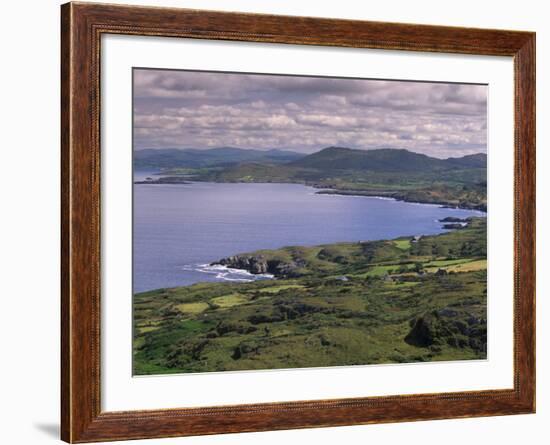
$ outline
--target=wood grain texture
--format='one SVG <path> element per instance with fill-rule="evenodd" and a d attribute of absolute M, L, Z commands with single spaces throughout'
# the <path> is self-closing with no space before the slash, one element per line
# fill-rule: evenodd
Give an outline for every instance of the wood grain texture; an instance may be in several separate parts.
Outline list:
<path fill-rule="evenodd" d="M 535 34 L 526 32 L 459 28 L 373 22 L 201 11 L 180 9 L 70 3 L 62 6 L 61 85 L 62 154 L 61 165 L 62 236 L 61 251 L 62 332 L 61 351 L 61 436 L 67 442 L 83 442 L 329 426 L 465 417 L 533 413 L 535 407 Z M 514 389 L 505 390 L 310 401 L 218 407 L 122 412 L 101 412 L 100 389 L 100 133 L 100 38 L 103 33 L 297 44 L 514 56 L 515 76 L 515 190 Z"/>

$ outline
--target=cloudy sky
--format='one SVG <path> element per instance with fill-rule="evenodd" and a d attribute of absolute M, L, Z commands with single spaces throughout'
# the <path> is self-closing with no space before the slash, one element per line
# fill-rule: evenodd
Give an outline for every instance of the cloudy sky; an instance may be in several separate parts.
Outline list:
<path fill-rule="evenodd" d="M 310 153 L 329 146 L 341 146 L 363 149 L 388 148 L 402 148 L 442 158 L 482 152 L 486 152 L 487 124 L 487 86 L 474 85 L 309 77 L 217 73 L 207 72 L 153 70 L 135 69 L 134 74 L 134 149 L 153 148 L 195 148 L 202 149 L 227 146 L 260 149 L 278 148 Z"/>

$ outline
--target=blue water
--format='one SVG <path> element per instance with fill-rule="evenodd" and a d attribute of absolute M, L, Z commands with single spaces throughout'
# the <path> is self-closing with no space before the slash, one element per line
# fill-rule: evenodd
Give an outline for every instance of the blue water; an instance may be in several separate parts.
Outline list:
<path fill-rule="evenodd" d="M 432 234 L 444 232 L 437 220 L 448 216 L 465 217 L 485 214 L 476 211 L 442 208 L 436 205 L 425 205 L 378 198 L 315 194 L 314 188 L 293 184 L 243 184 L 194 183 L 186 185 L 134 185 L 134 292 L 206 281 L 245 281 L 263 277 L 254 277 L 244 272 L 217 267 L 209 267 L 208 263 L 234 254 L 293 245 L 311 245 L 347 241 L 387 239 L 405 235 Z"/>

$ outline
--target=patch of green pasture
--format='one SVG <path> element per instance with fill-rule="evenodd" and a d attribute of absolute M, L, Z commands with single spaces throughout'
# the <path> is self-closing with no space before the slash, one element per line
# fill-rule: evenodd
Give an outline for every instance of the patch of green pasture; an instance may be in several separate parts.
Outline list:
<path fill-rule="evenodd" d="M 192 303 L 184 303 L 177 305 L 176 306 L 176 310 L 177 309 L 181 312 L 185 313 L 194 314 L 202 312 L 208 308 L 209 306 L 207 303 L 203 302 L 196 302 Z"/>
<path fill-rule="evenodd" d="M 245 303 L 249 300 L 246 297 L 239 293 L 233 293 L 214 298 L 210 301 L 222 308 L 226 308 L 231 307 Z"/>
<path fill-rule="evenodd" d="M 394 245 L 400 249 L 404 250 L 408 250 L 410 249 L 411 243 L 409 239 L 404 239 L 406 240 L 395 240 L 393 241 Z"/>
<path fill-rule="evenodd" d="M 142 327 L 138 327 L 138 333 L 141 334 L 142 334 L 156 330 L 160 328 L 160 326 L 146 326 Z"/>
<path fill-rule="evenodd" d="M 270 287 L 264 288 L 259 290 L 260 293 L 264 293 L 275 294 L 280 292 L 281 291 L 291 289 L 302 289 L 306 287 L 304 285 L 294 284 L 289 284 L 287 285 L 272 286 Z"/>
<path fill-rule="evenodd" d="M 476 260 L 478 261 L 473 261 L 448 267 L 447 268 L 447 272 L 454 272 L 458 273 L 463 272 L 473 272 L 481 270 L 487 269 L 487 260 Z"/>
<path fill-rule="evenodd" d="M 460 258 L 462 259 L 440 260 L 436 260 L 430 261 L 424 266 L 427 268 L 434 266 L 432 267 L 438 267 L 455 265 L 459 264 L 466 263 L 473 261 L 473 259 L 469 258 Z"/>

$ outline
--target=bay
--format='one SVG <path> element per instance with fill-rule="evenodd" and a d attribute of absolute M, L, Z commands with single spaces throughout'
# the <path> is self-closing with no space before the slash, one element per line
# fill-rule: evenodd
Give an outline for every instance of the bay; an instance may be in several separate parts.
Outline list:
<path fill-rule="evenodd" d="M 192 183 L 188 184 L 134 184 L 133 256 L 133 282 L 134 292 L 185 285 L 206 281 L 244 281 L 263 278 L 240 271 L 207 266 L 212 262 L 231 255 L 263 249 L 271 249 L 294 245 L 314 245 L 338 242 L 351 242 L 393 238 L 401 236 L 427 235 L 445 232 L 438 220 L 450 216 L 462 218 L 486 215 L 480 211 L 446 208 L 436 205 L 409 203 L 385 198 L 317 194 L 316 188 L 295 184 L 216 183 Z"/>

